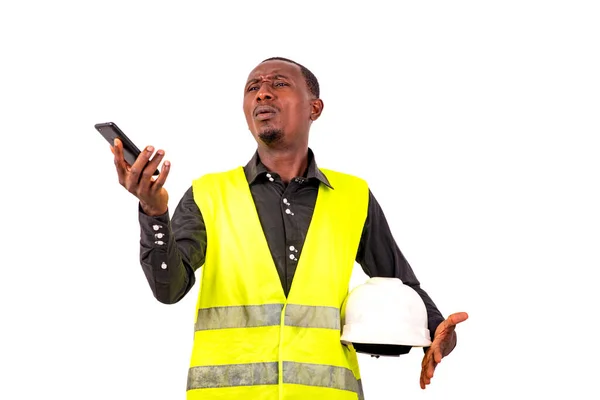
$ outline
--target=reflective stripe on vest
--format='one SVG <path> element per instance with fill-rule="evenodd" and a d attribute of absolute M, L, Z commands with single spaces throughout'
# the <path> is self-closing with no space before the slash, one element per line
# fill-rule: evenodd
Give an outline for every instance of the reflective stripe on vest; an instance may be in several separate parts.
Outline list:
<path fill-rule="evenodd" d="M 239 328 L 248 327 L 271 326 L 280 325 L 280 315 L 284 305 L 282 304 L 267 304 L 263 305 L 235 306 L 204 308 L 198 310 L 195 331 L 214 329 Z"/>
<path fill-rule="evenodd" d="M 278 384 L 278 362 L 272 362 L 269 363 L 234 364 L 215 366 L 192 367 L 189 371 L 188 376 L 187 390 L 238 386 L 263 385 L 274 385 Z"/>
<path fill-rule="evenodd" d="M 241 328 L 280 325 L 280 315 L 285 304 L 266 304 L 264 305 L 240 306 L 214 307 L 198 309 L 195 331 L 214 329 Z M 288 304 L 285 315 L 285 325 L 298 327 L 332 329 L 339 330 L 341 325 L 339 308 Z"/>
<path fill-rule="evenodd" d="M 267 385 L 278 385 L 278 362 L 269 363 L 233 364 L 216 366 L 191 367 L 188 376 L 187 390 L 197 389 L 218 388 L 236 386 Z M 360 380 L 356 380 L 352 372 L 347 368 L 283 361 L 283 383 L 322 387 L 350 391 L 355 393 L 362 399 L 362 385 Z"/>

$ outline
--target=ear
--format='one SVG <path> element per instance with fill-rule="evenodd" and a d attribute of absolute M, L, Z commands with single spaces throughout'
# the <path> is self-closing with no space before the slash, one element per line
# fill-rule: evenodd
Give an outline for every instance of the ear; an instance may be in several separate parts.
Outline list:
<path fill-rule="evenodd" d="M 316 99 L 311 101 L 311 109 L 310 120 L 313 121 L 317 120 L 320 116 L 323 110 L 324 104 L 322 100 L 320 99 Z"/>

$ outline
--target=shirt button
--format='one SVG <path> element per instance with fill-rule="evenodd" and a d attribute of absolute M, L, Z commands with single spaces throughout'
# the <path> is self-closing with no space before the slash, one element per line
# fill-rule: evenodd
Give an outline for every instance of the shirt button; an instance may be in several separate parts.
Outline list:
<path fill-rule="evenodd" d="M 157 231 L 161 228 L 163 227 L 159 225 L 153 225 L 153 229 L 156 231 Z"/>
<path fill-rule="evenodd" d="M 295 256 L 292 254 L 290 254 L 289 257 L 291 260 L 296 260 Z"/>
<path fill-rule="evenodd" d="M 295 247 L 293 246 L 289 246 L 289 250 L 291 251 L 295 251 Z"/>
<path fill-rule="evenodd" d="M 167 265 L 164 261 L 161 265 L 161 269 L 165 270 L 167 269 Z"/>

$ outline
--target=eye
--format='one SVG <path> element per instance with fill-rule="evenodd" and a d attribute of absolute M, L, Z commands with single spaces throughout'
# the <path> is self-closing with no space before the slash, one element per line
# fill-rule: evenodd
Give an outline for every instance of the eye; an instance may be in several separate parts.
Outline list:
<path fill-rule="evenodd" d="M 289 86 L 290 85 L 285 82 L 284 82 L 278 81 L 280 82 L 276 82 L 275 81 L 274 86 L 279 87 Z"/>
<path fill-rule="evenodd" d="M 258 86 L 254 85 L 256 86 L 251 86 L 246 90 L 249 92 L 251 91 L 258 90 Z"/>

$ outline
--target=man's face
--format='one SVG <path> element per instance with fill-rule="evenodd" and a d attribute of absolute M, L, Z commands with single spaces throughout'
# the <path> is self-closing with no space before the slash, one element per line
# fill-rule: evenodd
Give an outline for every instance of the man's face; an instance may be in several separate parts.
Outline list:
<path fill-rule="evenodd" d="M 299 66 L 285 61 L 277 60 L 271 60 L 260 64 L 250 73 L 244 91 L 243 107 L 248 126 L 256 140 L 268 145 L 301 143 L 308 142 L 308 134 L 311 122 L 319 116 L 323 104 L 310 93 Z"/>

